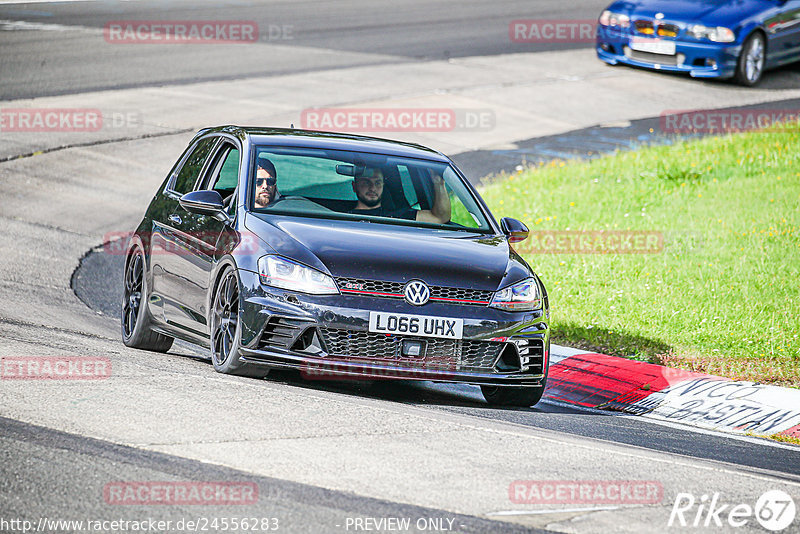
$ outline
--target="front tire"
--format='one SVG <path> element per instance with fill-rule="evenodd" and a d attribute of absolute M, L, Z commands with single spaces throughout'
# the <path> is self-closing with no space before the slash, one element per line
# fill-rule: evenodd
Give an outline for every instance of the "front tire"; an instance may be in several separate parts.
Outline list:
<path fill-rule="evenodd" d="M 146 304 L 147 292 L 144 254 L 140 248 L 136 247 L 128 257 L 125 263 L 123 301 L 121 320 L 121 332 L 123 343 L 129 347 L 160 352 L 167 352 L 173 344 L 173 338 L 158 333 L 152 330 Z"/>
<path fill-rule="evenodd" d="M 743 46 L 738 60 L 735 79 L 740 84 L 746 86 L 755 86 L 761 79 L 763 74 L 766 55 L 766 45 L 764 36 L 760 32 L 756 32 L 748 37 Z"/>
<path fill-rule="evenodd" d="M 487 386 L 482 385 L 481 390 L 484 397 L 490 405 L 503 406 L 531 407 L 537 404 L 540 400 L 544 392 L 544 386 L 536 387 L 509 387 Z"/>
<path fill-rule="evenodd" d="M 239 353 L 241 334 L 239 281 L 235 270 L 231 268 L 226 268 L 217 284 L 212 302 L 210 326 L 210 336 L 211 358 L 215 370 L 220 373 L 257 378 L 265 378 L 268 374 L 270 369 L 247 364 L 239 360 Z"/>

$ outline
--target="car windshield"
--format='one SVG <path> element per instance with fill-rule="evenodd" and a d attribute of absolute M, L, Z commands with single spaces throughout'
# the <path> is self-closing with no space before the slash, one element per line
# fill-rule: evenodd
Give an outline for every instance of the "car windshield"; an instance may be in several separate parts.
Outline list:
<path fill-rule="evenodd" d="M 491 228 L 475 197 L 453 168 L 446 163 L 417 159 L 357 152 L 303 148 L 270 147 L 256 147 L 256 160 L 251 171 L 255 174 L 251 183 L 251 203 L 254 212 L 336 219 L 368 220 L 374 222 L 454 229 L 467 229 L 484 233 L 491 232 Z"/>

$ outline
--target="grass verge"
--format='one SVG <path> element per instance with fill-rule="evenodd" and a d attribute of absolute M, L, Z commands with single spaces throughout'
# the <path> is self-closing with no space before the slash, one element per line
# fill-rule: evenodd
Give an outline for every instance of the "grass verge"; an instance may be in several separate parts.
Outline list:
<path fill-rule="evenodd" d="M 790 436 L 783 434 L 773 434 L 766 437 L 775 441 L 783 443 L 787 443 L 795 445 L 800 445 L 800 438 L 795 438 L 797 437 Z"/>
<path fill-rule="evenodd" d="M 531 238 L 515 247 L 544 280 L 550 295 L 555 342 L 614 355 L 745 380 L 800 387 L 800 124 L 779 132 L 749 132 L 624 152 L 591 161 L 560 161 L 499 177 L 480 191 L 494 213 L 519 218 L 531 227 Z M 614 252 L 609 236 L 636 231 L 659 237 L 661 245 L 638 254 Z M 591 251 L 576 254 L 569 244 L 583 235 Z"/>

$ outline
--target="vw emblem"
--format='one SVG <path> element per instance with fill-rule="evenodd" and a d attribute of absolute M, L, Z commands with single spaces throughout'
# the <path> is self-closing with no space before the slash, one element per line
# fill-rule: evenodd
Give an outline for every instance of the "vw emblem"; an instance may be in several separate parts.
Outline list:
<path fill-rule="evenodd" d="M 404 292 L 405 300 L 412 305 L 419 306 L 426 304 L 428 302 L 430 295 L 430 289 L 425 283 L 419 280 L 412 280 L 405 285 Z"/>

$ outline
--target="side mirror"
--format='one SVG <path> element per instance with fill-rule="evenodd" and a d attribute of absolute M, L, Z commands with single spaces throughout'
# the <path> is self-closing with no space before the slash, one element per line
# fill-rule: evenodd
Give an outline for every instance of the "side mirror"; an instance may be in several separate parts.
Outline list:
<path fill-rule="evenodd" d="M 501 219 L 501 228 L 508 239 L 509 243 L 515 243 L 523 241 L 528 238 L 529 232 L 528 227 L 520 221 L 509 217 L 505 217 Z"/>
<path fill-rule="evenodd" d="M 355 166 L 348 164 L 337 164 L 335 168 L 337 173 L 338 174 L 346 176 L 355 176 Z"/>
<path fill-rule="evenodd" d="M 210 190 L 201 190 L 187 193 L 179 199 L 180 205 L 189 212 L 201 215 L 206 215 L 222 219 L 228 219 L 227 214 L 225 214 L 225 208 L 222 197 L 218 191 Z"/>

